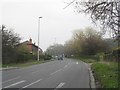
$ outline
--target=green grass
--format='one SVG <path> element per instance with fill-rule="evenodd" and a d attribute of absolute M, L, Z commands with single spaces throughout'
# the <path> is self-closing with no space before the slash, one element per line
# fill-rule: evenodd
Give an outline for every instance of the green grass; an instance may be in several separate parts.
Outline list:
<path fill-rule="evenodd" d="M 2 64 L 0 64 L 0 69 L 2 66 Z"/>
<path fill-rule="evenodd" d="M 105 62 L 99 63 L 101 62 L 97 63 L 93 63 L 92 66 L 92 70 L 94 70 L 95 74 L 96 81 L 97 79 L 100 83 L 103 89 L 104 88 L 118 88 L 118 64 L 113 62 Z"/>
<path fill-rule="evenodd" d="M 101 84 L 100 87 L 97 88 L 118 88 L 118 63 L 116 62 L 106 62 L 102 60 L 101 59 L 100 57 L 96 56 L 78 56 L 80 57 L 75 57 L 75 59 L 80 60 L 89 64 L 89 63 L 93 63 L 91 64 L 90 64 L 92 69 L 94 72 L 94 74 L 95 80 Z"/>
<path fill-rule="evenodd" d="M 5 64 L 1 66 L 4 67 L 27 67 L 33 65 L 44 63 L 52 60 L 44 60 L 46 61 L 42 60 L 38 61 L 32 60 L 31 61 L 23 63 L 17 63 Z"/>

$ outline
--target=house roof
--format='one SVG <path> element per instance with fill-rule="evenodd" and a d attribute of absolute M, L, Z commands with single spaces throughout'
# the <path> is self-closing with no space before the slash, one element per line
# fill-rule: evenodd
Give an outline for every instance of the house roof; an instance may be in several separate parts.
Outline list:
<path fill-rule="evenodd" d="M 37 48 L 38 48 L 38 46 L 32 43 L 33 44 L 27 43 L 27 45 L 31 45 Z M 40 47 L 39 48 L 42 52 L 42 49 Z"/>
<path fill-rule="evenodd" d="M 19 46 L 23 44 L 31 45 L 37 48 L 39 47 L 31 42 L 30 44 L 30 41 L 26 40 L 28 41 L 25 41 L 21 43 L 20 43 L 17 45 L 15 46 Z M 43 52 L 41 48 L 39 46 L 40 51 Z"/>

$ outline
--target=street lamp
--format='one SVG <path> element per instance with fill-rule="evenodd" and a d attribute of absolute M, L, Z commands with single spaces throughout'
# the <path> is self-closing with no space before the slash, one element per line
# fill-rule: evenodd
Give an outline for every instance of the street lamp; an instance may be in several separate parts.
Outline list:
<path fill-rule="evenodd" d="M 40 26 L 40 18 L 41 18 L 43 17 L 39 17 L 38 20 L 38 62 L 39 60 L 39 38 Z"/>

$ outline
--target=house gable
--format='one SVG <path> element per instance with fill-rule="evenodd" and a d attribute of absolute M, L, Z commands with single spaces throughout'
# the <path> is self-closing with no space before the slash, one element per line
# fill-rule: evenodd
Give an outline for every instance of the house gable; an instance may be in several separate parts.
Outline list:
<path fill-rule="evenodd" d="M 18 49 L 25 49 L 25 51 L 29 51 L 28 52 L 35 55 L 36 53 L 37 55 L 38 50 L 38 46 L 36 46 L 36 45 L 32 43 L 32 39 L 30 37 L 29 41 L 26 41 L 21 43 L 17 45 Z M 41 48 L 39 48 L 40 52 L 40 54 L 43 53 L 43 52 Z"/>

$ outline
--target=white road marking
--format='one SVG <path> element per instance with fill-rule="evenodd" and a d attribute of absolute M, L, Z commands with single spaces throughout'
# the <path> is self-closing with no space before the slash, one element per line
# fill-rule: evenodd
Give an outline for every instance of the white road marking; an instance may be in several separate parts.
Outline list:
<path fill-rule="evenodd" d="M 21 77 L 20 76 L 15 78 L 14 78 L 1 82 L 4 83 L 17 79 Z"/>
<path fill-rule="evenodd" d="M 26 88 L 32 85 L 41 81 L 43 79 L 40 79 L 36 81 L 27 85 L 21 88 Z"/>
<path fill-rule="evenodd" d="M 77 61 L 76 64 L 79 64 Z"/>
<path fill-rule="evenodd" d="M 56 89 L 59 88 L 63 87 L 65 83 L 61 82 L 63 83 L 60 83 L 56 88 Z"/>
<path fill-rule="evenodd" d="M 69 67 L 67 66 L 74 63 L 73 61 L 71 64 L 71 60 L 68 64 L 63 67 L 64 68 Z"/>
<path fill-rule="evenodd" d="M 26 81 L 27 80 L 23 80 L 18 82 L 5 87 L 2 88 L 7 88 L 17 85 Z"/>
<path fill-rule="evenodd" d="M 50 74 L 51 75 L 52 75 L 62 70 L 63 69 L 60 69 Z"/>
<path fill-rule="evenodd" d="M 68 65 L 65 65 L 64 68 L 68 67 Z"/>

